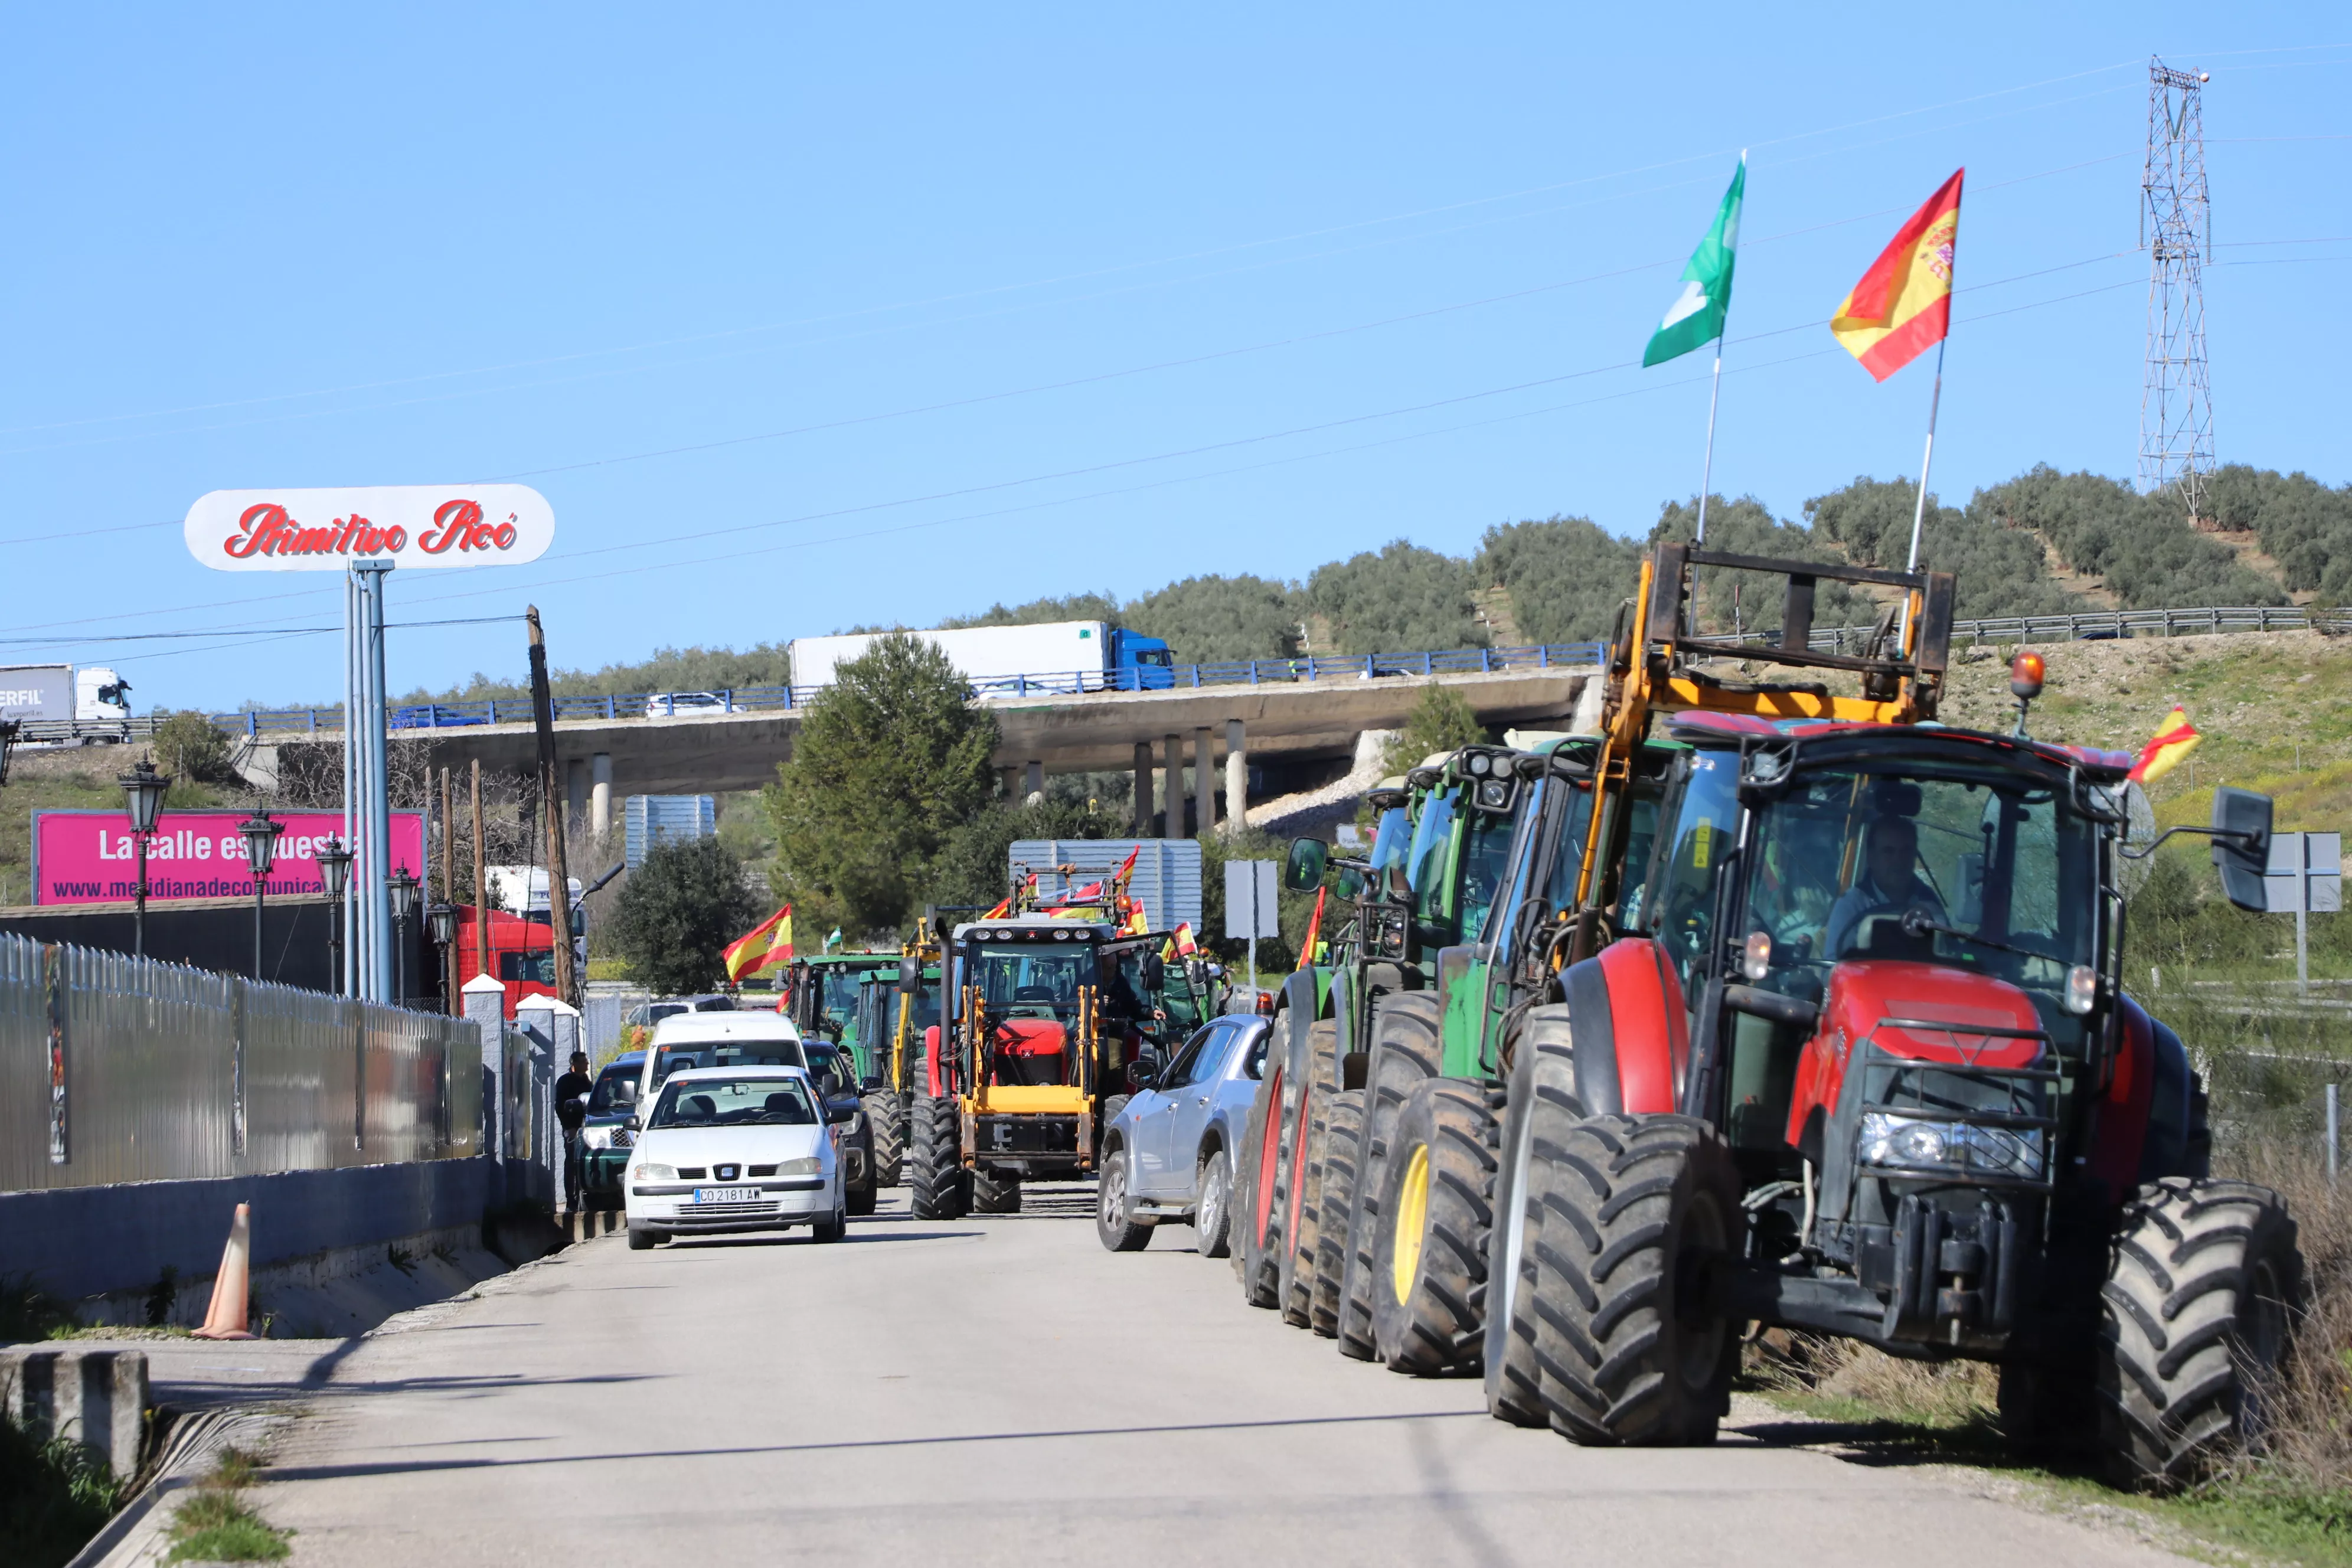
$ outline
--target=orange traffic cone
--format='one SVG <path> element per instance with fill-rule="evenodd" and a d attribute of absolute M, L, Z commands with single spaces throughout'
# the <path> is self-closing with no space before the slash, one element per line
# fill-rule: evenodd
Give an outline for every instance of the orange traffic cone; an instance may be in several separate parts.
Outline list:
<path fill-rule="evenodd" d="M 192 1337 L 227 1341 L 251 1340 L 257 1337 L 247 1331 L 249 1283 L 249 1205 L 237 1204 L 204 1326 L 193 1331 Z"/>

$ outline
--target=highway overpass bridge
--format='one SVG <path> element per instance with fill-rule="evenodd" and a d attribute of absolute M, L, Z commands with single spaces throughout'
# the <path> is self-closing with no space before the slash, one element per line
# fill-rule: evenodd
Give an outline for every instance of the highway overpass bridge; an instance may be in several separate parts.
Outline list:
<path fill-rule="evenodd" d="M 1134 769 L 1141 802 L 1151 800 L 1150 773 L 1171 773 L 1161 799 L 1192 797 L 1198 821 L 1212 821 L 1221 784 L 1227 813 L 1250 795 L 1250 773 L 1297 778 L 1344 771 L 1364 732 L 1398 728 L 1433 684 L 1458 693 L 1486 724 L 1549 728 L 1598 720 L 1601 670 L 1591 644 L 1571 648 L 1479 650 L 1411 658 L 1416 668 L 1391 659 L 1284 663 L 1283 678 L 1185 685 L 1156 691 L 1068 690 L 981 697 L 973 705 L 994 715 L 1002 736 L 993 759 L 1014 791 L 1035 791 L 1048 774 Z M 777 763 L 789 758 L 806 703 L 726 711 L 713 709 L 646 718 L 643 696 L 622 700 L 567 700 L 553 727 L 573 818 L 604 831 L 617 794 L 716 793 L 753 789 L 773 781 Z M 535 764 L 534 726 L 507 718 L 517 705 L 502 700 L 481 721 L 397 731 L 395 738 L 428 746 L 431 765 L 519 772 Z M 256 716 L 255 740 L 264 752 L 316 745 L 340 747 L 339 711 L 321 710 L 275 733 Z M 1188 764 L 1195 770 L 1189 792 L 1181 774 Z"/>

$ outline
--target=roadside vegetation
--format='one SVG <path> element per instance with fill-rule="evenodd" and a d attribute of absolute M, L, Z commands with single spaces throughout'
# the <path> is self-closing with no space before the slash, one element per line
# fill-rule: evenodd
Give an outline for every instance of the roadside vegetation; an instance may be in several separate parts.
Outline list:
<path fill-rule="evenodd" d="M 659 994 L 687 994 L 717 989 L 725 983 L 723 948 L 751 928 L 764 913 L 745 884 L 743 864 L 720 838 L 657 841 L 624 882 L 611 917 L 608 941 L 617 949 L 628 976 Z"/>
<path fill-rule="evenodd" d="M 165 1563 L 252 1563 L 278 1561 L 289 1555 L 290 1531 L 272 1527 L 256 1511 L 249 1494 L 260 1479 L 260 1466 L 254 1457 L 233 1447 L 222 1451 L 213 1470 L 179 1503 L 168 1531 L 173 1543 Z"/>
<path fill-rule="evenodd" d="M 0 1417 L 0 1555 L 19 1568 L 58 1568 L 70 1561 L 121 1506 L 123 1490 L 100 1455 L 67 1436 L 40 1438 L 5 1417 Z"/>

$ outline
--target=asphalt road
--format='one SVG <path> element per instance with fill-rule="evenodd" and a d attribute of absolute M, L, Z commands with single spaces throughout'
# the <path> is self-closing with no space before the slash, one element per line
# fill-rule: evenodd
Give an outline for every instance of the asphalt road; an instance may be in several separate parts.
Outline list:
<path fill-rule="evenodd" d="M 1987 1562 L 2063 1563 L 2074 1568 L 2179 1562 L 2128 1534 L 2013 1502 L 1971 1472 L 1859 1460 L 1818 1446 L 1824 1435 L 1743 1400 L 1723 1441 L 1706 1451 L 1591 1451 L 1487 1418 L 1475 1381 L 1415 1381 L 1340 1359 L 1328 1345 L 1241 1303 L 1230 1266 L 1194 1255 L 1189 1229 L 1165 1230 L 1142 1255 L 1105 1254 L 1088 1224 L 1086 1191 L 1035 1193 L 1025 1215 L 931 1224 L 892 1213 L 854 1224 L 845 1243 L 706 1240 L 640 1254 L 602 1238 L 486 1285 L 477 1298 L 424 1310 L 336 1355 L 306 1415 L 280 1443 L 259 1502 L 272 1521 L 296 1529 L 294 1564 L 619 1563 L 705 1568 L 802 1561 L 939 1564 L 1349 1563 L 1723 1564 L 1751 1568 L 1982 1568 Z"/>

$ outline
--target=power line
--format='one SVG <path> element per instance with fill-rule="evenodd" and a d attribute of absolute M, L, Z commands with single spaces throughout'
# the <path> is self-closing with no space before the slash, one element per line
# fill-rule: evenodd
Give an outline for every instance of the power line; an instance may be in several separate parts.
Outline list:
<path fill-rule="evenodd" d="M 918 495 L 683 534 L 669 535 L 658 540 L 629 542 L 566 553 L 563 560 L 573 561 L 606 554 L 667 547 L 708 539 L 735 537 L 773 529 L 987 493 L 1201 455 L 1409 415 L 1638 367 L 1638 361 L 1625 360 L 1563 374 L 1341 418 L 1180 448 Z M 1955 293 L 1970 294 L 2131 254 L 2120 251 L 1960 287 Z M 1748 342 L 1820 327 L 1821 321 L 1814 320 L 1733 339 L 1733 342 Z M 48 624 L 59 628 L 123 618 L 119 615 Z M 2068 295 L 2057 300 L 1987 314 L 2002 315 L 2083 296 Z M 268 596 L 275 598 L 295 597 L 306 593 L 324 594 L 324 588 Z M 227 628 L 217 628 L 203 635 L 219 635 Z M 56 640 L 68 642 L 89 639 L 67 637 Z M 147 611 L 146 616 L 172 612 Z M 482 592 L 494 593 L 507 590 L 492 589 Z M 586 579 L 560 579 L 564 582 Z"/>
<path fill-rule="evenodd" d="M 384 378 L 327 388 L 0 428 L 0 435 L 16 435 L 265 405 L 508 372 L 763 333 L 1051 287 L 1415 220 L 1655 172 L 1730 155 L 1732 149 L 1718 150 L 1448 204 L 1080 272 L 741 328 L 736 328 L 408 377 Z M 1782 146 L 1960 107 L 2095 76 L 2136 63 L 2123 62 L 1751 143 L 1750 148 Z M 2063 99 L 2054 104 L 2032 105 L 2015 112 L 2030 112 L 2078 100 Z M 12 448 L 13 453 L 56 449 L 51 447 Z M 1831 153 L 1817 153 L 1785 162 L 1799 162 Z M 183 434 L 233 426 L 213 426 Z"/>

